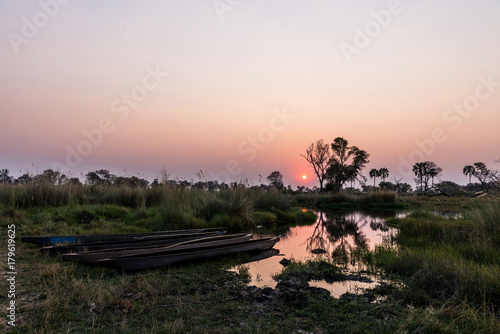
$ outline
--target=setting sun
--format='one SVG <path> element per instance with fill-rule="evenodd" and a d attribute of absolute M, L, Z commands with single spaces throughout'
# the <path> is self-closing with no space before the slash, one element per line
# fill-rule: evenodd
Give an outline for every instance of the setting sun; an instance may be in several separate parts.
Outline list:
<path fill-rule="evenodd" d="M 308 178 L 307 177 L 306 175 L 302 175 L 302 179 L 304 180 Z"/>

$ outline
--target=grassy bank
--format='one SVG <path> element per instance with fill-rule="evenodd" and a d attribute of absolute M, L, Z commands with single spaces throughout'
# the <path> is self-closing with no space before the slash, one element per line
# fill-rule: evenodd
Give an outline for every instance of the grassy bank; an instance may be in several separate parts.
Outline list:
<path fill-rule="evenodd" d="M 121 276 L 115 271 L 103 268 L 94 268 L 63 262 L 59 258 L 41 257 L 35 249 L 23 249 L 19 257 L 17 303 L 17 312 L 20 323 L 8 332 L 38 334 L 47 333 L 216 333 L 300 333 L 299 330 L 314 333 L 338 332 L 349 333 L 382 333 L 398 331 L 399 325 L 398 317 L 404 309 L 397 305 L 374 305 L 361 301 L 346 302 L 306 291 L 270 298 L 264 293 L 246 287 L 245 282 L 248 278 L 244 269 L 238 275 L 224 270 L 244 261 L 245 257 L 232 257 L 200 263 L 193 263 Z M 1 322 L 0 329 L 5 330 L 5 321 Z"/>
<path fill-rule="evenodd" d="M 380 249 L 376 259 L 383 268 L 391 273 L 397 274 L 407 279 L 408 291 L 408 301 L 418 305 L 436 305 L 452 299 L 459 301 L 466 301 L 482 307 L 500 307 L 500 222 L 499 217 L 500 204 L 496 202 L 490 202 L 480 207 L 476 207 L 469 218 L 457 219 L 449 219 L 425 213 L 415 213 L 404 219 L 395 219 L 390 222 L 394 224 L 399 228 L 397 239 L 400 249 L 396 252 L 392 250 Z"/>
<path fill-rule="evenodd" d="M 500 325 L 499 319 L 500 299 L 500 200 L 478 200 L 469 204 L 469 209 L 463 218 L 451 219 L 420 211 L 415 212 L 404 218 L 387 221 L 399 229 L 396 239 L 399 249 L 380 247 L 373 252 L 366 251 L 361 257 L 376 271 L 380 268 L 387 274 L 403 282 L 403 287 L 394 291 L 393 298 L 405 304 L 415 307 L 423 312 L 440 312 L 458 323 L 465 318 L 468 332 L 497 332 Z"/>
<path fill-rule="evenodd" d="M 57 186 L 50 184 L 43 183 L 15 186 L 0 185 L 0 215 L 2 226 L 21 221 L 18 228 L 22 235 L 120 233 L 208 227 L 226 227 L 231 231 L 252 230 L 259 226 L 271 227 L 303 221 L 315 222 L 315 215 L 311 212 L 305 212 L 292 206 L 291 196 L 276 192 L 266 192 L 241 188 L 236 188 L 212 192 L 179 187 L 159 186 L 151 188 L 139 188 L 108 186 L 90 186 L 66 184 Z"/>
<path fill-rule="evenodd" d="M 379 248 L 373 252 L 363 251 L 356 253 L 357 260 L 362 259 L 375 271 L 381 269 L 400 283 L 384 292 L 385 300 L 373 304 L 361 298 L 350 300 L 335 299 L 312 289 L 285 289 L 279 293 L 245 286 L 250 277 L 244 266 L 236 273 L 226 271 L 246 261 L 247 255 L 238 255 L 124 275 L 110 269 L 87 266 L 61 261 L 61 257 L 41 256 L 37 247 L 19 243 L 20 236 L 27 235 L 89 234 L 141 232 L 179 228 L 225 226 L 234 231 L 256 229 L 261 226 L 268 231 L 277 227 L 311 222 L 316 219 L 315 214 L 294 207 L 295 201 L 293 197 L 275 192 L 263 192 L 237 188 L 216 192 L 164 187 L 148 189 L 130 188 L 112 188 L 79 186 L 75 189 L 31 187 L 0 187 L 0 225 L 4 234 L 8 225 L 16 224 L 16 300 L 18 325 L 8 329 L 5 316 L 0 322 L 0 330 L 15 333 L 335 333 L 435 333 L 496 333 L 499 326 L 499 241 L 500 201 L 479 200 L 464 218 L 451 220 L 421 212 L 415 213 L 404 219 L 391 219 L 390 223 L 401 228 L 398 237 L 399 249 Z M 297 263 L 293 262 L 278 278 L 303 280 L 322 279 L 329 281 L 344 280 L 345 276 L 333 263 L 317 262 Z M 6 249 L 6 238 L 0 238 L 0 248 Z M 0 299 L 3 306 L 8 301 L 4 293 Z"/>
<path fill-rule="evenodd" d="M 452 212 L 463 212 L 469 209 L 470 198 L 465 196 L 459 197 L 435 196 L 431 197 L 423 196 L 412 197 L 413 206 L 423 210 L 429 211 Z"/>
<path fill-rule="evenodd" d="M 200 263 L 190 263 L 179 266 L 123 276 L 110 269 L 89 267 L 61 261 L 61 257 L 40 256 L 37 246 L 20 243 L 20 237 L 27 235 L 72 235 L 128 233 L 163 230 L 225 226 L 230 231 L 260 231 L 259 227 L 270 229 L 285 225 L 316 221 L 316 214 L 292 206 L 290 196 L 276 192 L 267 192 L 237 188 L 212 192 L 178 187 L 160 186 L 153 188 L 139 188 L 104 186 L 31 184 L 18 186 L 0 186 L 0 225 L 6 236 L 7 226 L 16 225 L 16 297 L 18 326 L 9 329 L 15 333 L 197 333 L 206 331 L 231 332 L 236 328 L 243 332 L 257 329 L 252 323 L 240 324 L 252 306 L 241 302 L 240 294 L 244 286 L 245 274 L 238 276 L 225 270 L 245 261 L 245 256 L 236 256 Z M 7 249 L 7 238 L 1 238 L 0 245 L 1 249 Z M 0 331 L 7 330 L 6 318 L 2 317 Z M 277 321 L 271 319 L 267 328 L 278 328 Z M 8 300 L 3 294 L 2 304 Z"/>
<path fill-rule="evenodd" d="M 320 209 L 337 210 L 382 210 L 407 209 L 417 204 L 411 197 L 401 197 L 393 192 L 374 192 L 359 194 L 343 192 L 344 193 L 328 194 L 299 194 L 294 196 L 294 200 L 297 204 Z"/>

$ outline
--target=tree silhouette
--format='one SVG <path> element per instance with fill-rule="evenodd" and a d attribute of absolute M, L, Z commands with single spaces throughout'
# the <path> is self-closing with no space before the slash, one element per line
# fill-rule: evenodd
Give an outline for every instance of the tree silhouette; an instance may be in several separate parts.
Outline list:
<path fill-rule="evenodd" d="M 110 174 L 109 170 L 106 170 L 102 169 L 94 172 L 90 172 L 85 175 L 86 183 L 89 185 L 111 185 L 116 177 L 115 175 L 111 174 Z"/>
<path fill-rule="evenodd" d="M 432 186 L 434 186 L 434 177 L 440 176 L 442 172 L 442 168 L 440 167 L 435 166 L 431 166 L 428 173 L 430 178 L 431 178 Z"/>
<path fill-rule="evenodd" d="M 326 171 L 328 167 L 330 160 L 330 149 L 328 144 L 324 143 L 322 138 L 315 143 L 311 143 L 311 144 L 306 151 L 306 155 L 300 155 L 305 158 L 312 166 L 320 184 L 320 192 L 323 192 L 323 184 L 325 180 L 327 175 Z"/>
<path fill-rule="evenodd" d="M 327 170 L 327 177 L 334 192 L 339 192 L 342 188 L 346 181 L 351 180 L 359 175 L 362 169 L 369 161 L 369 155 L 366 151 L 362 150 L 355 146 L 349 146 L 348 141 L 341 137 L 337 137 L 331 145 L 332 153 L 329 166 Z"/>
<path fill-rule="evenodd" d="M 402 193 L 403 194 L 408 193 L 412 191 L 411 185 L 410 185 L 407 183 L 402 183 L 402 178 L 398 179 L 394 176 L 393 175 L 396 187 L 398 193 Z"/>
<path fill-rule="evenodd" d="M 66 175 L 62 174 L 58 171 L 57 170 L 55 171 L 51 169 L 47 169 L 41 174 L 35 175 L 33 178 L 33 182 L 40 184 L 43 183 L 47 183 L 56 185 L 60 185 L 66 182 L 67 178 Z"/>
<path fill-rule="evenodd" d="M 67 183 L 73 185 L 82 185 L 82 184 L 79 178 L 75 177 L 74 177 L 67 179 Z"/>
<path fill-rule="evenodd" d="M 9 175 L 9 170 L 7 169 L 1 169 L 0 172 L 0 183 L 4 184 L 8 184 L 12 183 L 13 179 L 12 176 Z"/>
<path fill-rule="evenodd" d="M 369 173 L 370 178 L 373 178 L 374 180 L 374 189 L 376 185 L 376 179 L 379 175 L 380 176 L 379 170 L 375 169 L 371 169 Z"/>
<path fill-rule="evenodd" d="M 24 174 L 18 178 L 17 179 L 15 182 L 22 185 L 30 183 L 33 181 L 32 177 L 27 173 Z"/>
<path fill-rule="evenodd" d="M 274 171 L 266 178 L 270 183 L 270 184 L 277 188 L 278 190 L 282 190 L 284 186 L 283 181 L 283 175 L 278 171 Z"/>
<path fill-rule="evenodd" d="M 469 184 L 471 184 L 471 178 L 475 173 L 475 167 L 471 165 L 468 165 L 463 168 L 463 173 L 464 175 L 469 177 Z"/>
<path fill-rule="evenodd" d="M 482 186 L 485 191 L 488 190 L 488 181 L 491 174 L 491 170 L 488 169 L 485 163 L 481 162 L 477 162 L 473 164 L 474 166 L 475 171 L 473 174 L 480 182 Z"/>
<path fill-rule="evenodd" d="M 383 181 L 384 183 L 386 179 L 389 175 L 389 172 L 387 168 L 383 167 L 384 168 L 379 169 L 379 177 L 381 177 Z"/>
<path fill-rule="evenodd" d="M 428 161 L 423 162 L 415 163 L 412 170 L 417 178 L 417 183 L 420 184 L 420 191 L 423 192 L 427 191 L 429 187 L 428 186 L 429 181 L 432 180 L 433 185 L 433 178 L 441 174 L 442 168 L 438 167 L 434 162 Z"/>
<path fill-rule="evenodd" d="M 423 168 L 424 163 L 420 162 L 419 163 L 415 163 L 415 164 L 412 169 L 412 170 L 417 178 L 417 182 L 420 186 L 420 190 L 422 193 L 423 189 L 423 184 L 424 170 L 424 166 Z"/>

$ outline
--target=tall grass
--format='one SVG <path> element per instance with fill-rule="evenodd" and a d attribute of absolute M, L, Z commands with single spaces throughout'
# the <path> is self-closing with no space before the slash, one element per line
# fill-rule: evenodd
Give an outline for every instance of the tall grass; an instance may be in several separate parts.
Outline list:
<path fill-rule="evenodd" d="M 292 205 L 291 198 L 290 196 L 277 191 L 265 192 L 257 191 L 253 191 L 252 194 L 255 200 L 255 206 L 256 210 L 269 211 L 277 210 L 284 211 L 289 210 Z"/>
<path fill-rule="evenodd" d="M 0 185 L 0 203 L 14 208 L 52 207 L 83 204 L 112 204 L 121 205 L 129 207 L 137 207 L 144 203 L 148 203 L 155 204 L 148 193 L 156 194 L 154 189 L 147 189 L 126 187 L 104 186 L 91 186 L 67 184 L 59 185 L 55 185 L 45 182 L 20 185 Z"/>
<path fill-rule="evenodd" d="M 62 221 L 77 222 L 89 225 L 115 219 L 122 219 L 150 230 L 158 230 L 183 228 L 199 228 L 209 226 L 223 226 L 235 231 L 259 225 L 271 225 L 286 220 L 295 220 L 297 215 L 302 215 L 302 211 L 288 214 L 292 206 L 290 196 L 279 192 L 267 192 L 239 187 L 217 191 L 210 191 L 172 186 L 166 184 L 149 188 L 103 185 L 94 186 L 66 184 L 56 185 L 49 183 L 20 185 L 0 185 L 0 212 L 2 216 L 15 216 L 18 211 L 52 211 L 56 208 L 71 208 Z M 133 214 L 114 217 L 108 212 L 113 207 L 128 208 L 134 211 Z M 256 211 L 284 216 L 285 220 L 260 214 L 256 220 Z M 44 218 L 43 223 L 53 228 L 54 219 Z M 55 229 L 45 229 L 48 234 Z"/>
<path fill-rule="evenodd" d="M 498 199 L 475 202 L 471 205 L 471 219 L 475 222 L 474 237 L 475 238 L 492 246 L 500 247 L 500 200 Z"/>
<path fill-rule="evenodd" d="M 375 253 L 374 261 L 388 272 L 402 276 L 407 286 L 402 292 L 402 298 L 415 305 L 437 305 L 451 300 L 470 303 L 477 307 L 500 308 L 500 248 L 498 243 L 500 236 L 500 201 L 494 200 L 474 204 L 469 218 L 449 219 L 426 213 L 416 213 L 405 218 L 390 220 L 400 229 L 396 238 L 400 249 L 378 248 Z"/>
<path fill-rule="evenodd" d="M 293 199 L 297 204 L 327 209 L 361 209 L 366 208 L 370 209 L 381 208 L 404 208 L 410 206 L 407 200 L 403 201 L 400 198 L 395 192 L 382 192 L 373 192 L 360 194 L 356 194 L 344 192 L 332 194 L 301 194 L 295 195 Z"/>

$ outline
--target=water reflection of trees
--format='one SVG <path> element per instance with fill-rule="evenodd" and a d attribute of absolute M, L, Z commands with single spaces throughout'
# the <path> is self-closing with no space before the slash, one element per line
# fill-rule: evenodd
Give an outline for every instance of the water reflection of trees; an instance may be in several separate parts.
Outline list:
<path fill-rule="evenodd" d="M 368 224 L 368 220 L 358 222 L 355 216 L 351 215 L 326 213 L 320 213 L 312 235 L 308 238 L 307 245 L 307 250 L 310 251 L 319 248 L 324 250 L 333 249 L 333 256 L 343 256 L 355 249 L 364 249 L 368 247 L 368 239 L 361 229 Z"/>
<path fill-rule="evenodd" d="M 370 222 L 370 228 L 375 231 L 379 230 L 382 232 L 388 232 L 389 230 L 389 229 L 385 221 L 376 219 L 372 219 Z"/>

